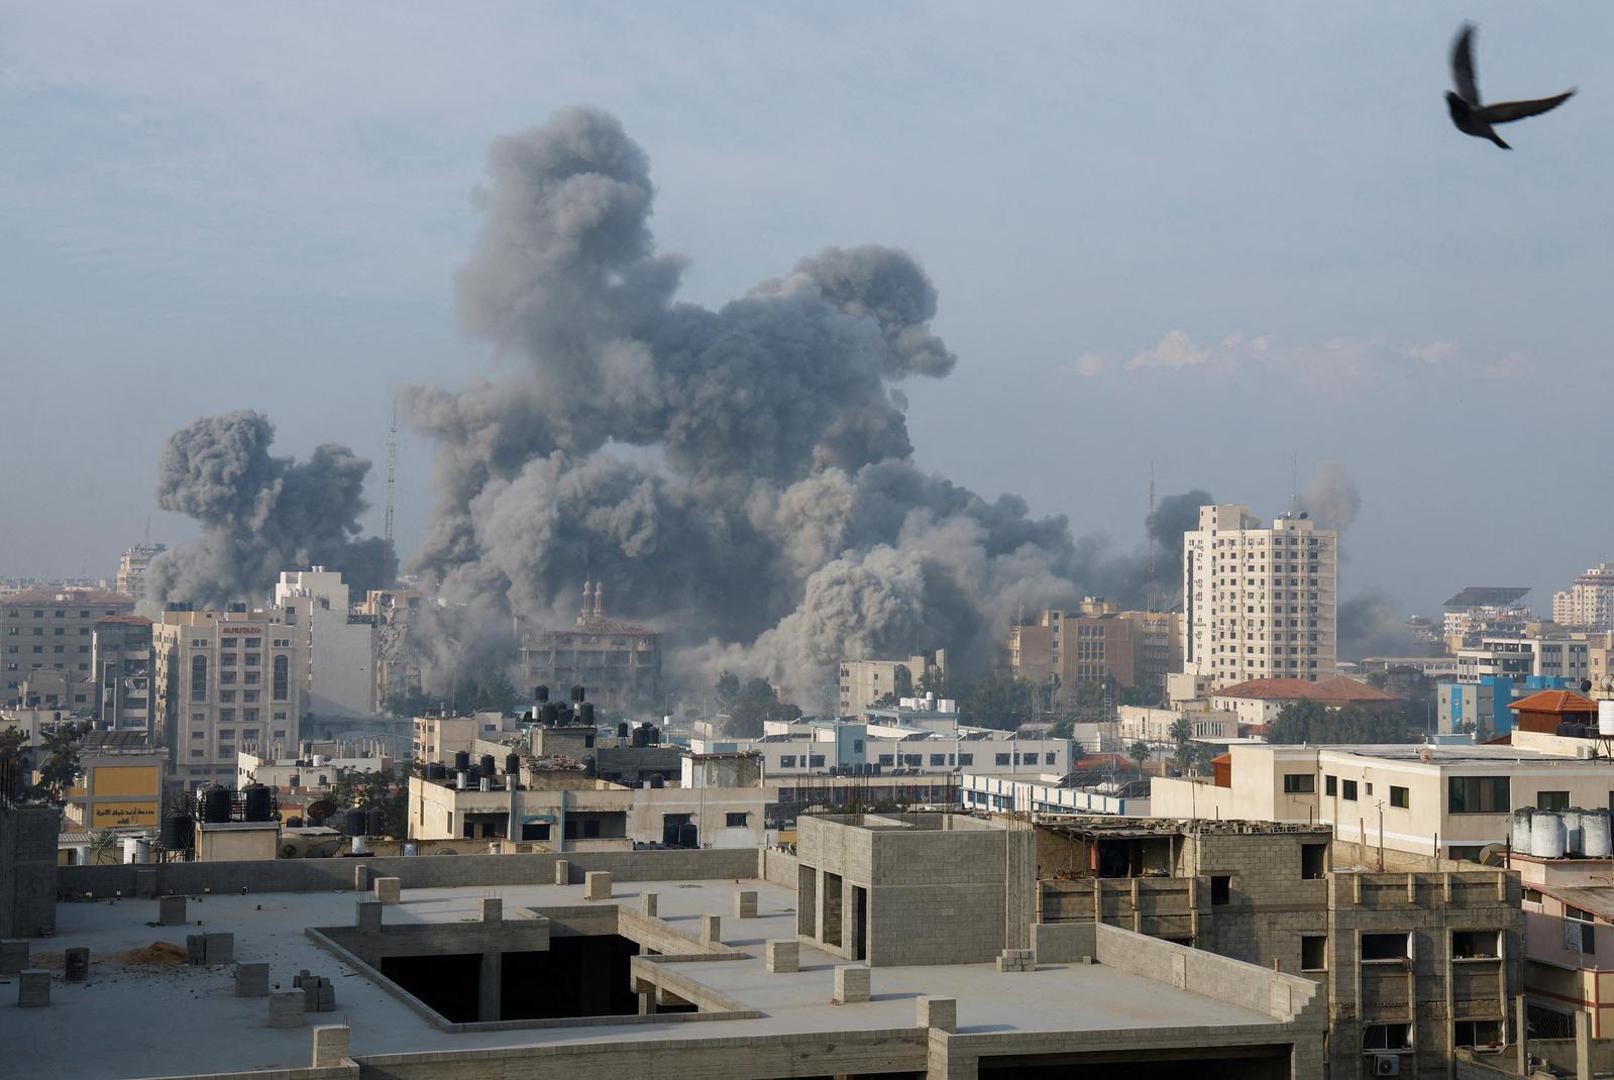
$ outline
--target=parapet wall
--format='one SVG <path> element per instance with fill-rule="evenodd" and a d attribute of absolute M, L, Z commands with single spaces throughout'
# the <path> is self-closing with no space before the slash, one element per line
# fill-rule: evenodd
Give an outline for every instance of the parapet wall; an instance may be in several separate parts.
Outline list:
<path fill-rule="evenodd" d="M 756 848 L 732 849 L 662 850 L 493 855 L 435 855 L 404 857 L 204 862 L 57 867 L 56 887 L 60 892 L 109 896 L 116 892 L 135 894 L 135 871 L 156 869 L 158 893 L 241 892 L 309 892 L 353 889 L 356 864 L 368 865 L 376 877 L 398 877 L 402 888 L 553 884 L 555 862 L 569 861 L 574 881 L 587 871 L 607 871 L 618 881 L 753 879 L 758 875 L 759 859 Z"/>
<path fill-rule="evenodd" d="M 55 929 L 55 873 L 61 814 L 55 807 L 0 807 L 0 938 L 31 937 L 52 934 Z"/>

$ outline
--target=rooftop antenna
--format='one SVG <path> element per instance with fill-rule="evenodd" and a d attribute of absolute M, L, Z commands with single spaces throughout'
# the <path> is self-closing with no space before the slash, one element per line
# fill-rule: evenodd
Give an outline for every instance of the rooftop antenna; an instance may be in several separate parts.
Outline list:
<path fill-rule="evenodd" d="M 1298 451 L 1292 451 L 1291 490 L 1291 516 L 1296 516 L 1298 512 Z"/>
<path fill-rule="evenodd" d="M 395 561 L 394 522 L 397 448 L 397 398 L 395 394 L 392 405 L 392 414 L 387 443 L 387 470 L 384 521 L 384 541 L 388 557 Z"/>
<path fill-rule="evenodd" d="M 1148 599 L 1152 610 L 1155 606 L 1156 578 L 1157 572 L 1155 544 L 1151 535 L 1146 541 L 1146 579 L 1150 595 Z M 1146 533 L 1153 524 L 1156 512 L 1155 491 L 1155 474 L 1154 463 L 1151 459 L 1149 463 L 1148 492 L 1148 510 L 1146 520 Z"/>

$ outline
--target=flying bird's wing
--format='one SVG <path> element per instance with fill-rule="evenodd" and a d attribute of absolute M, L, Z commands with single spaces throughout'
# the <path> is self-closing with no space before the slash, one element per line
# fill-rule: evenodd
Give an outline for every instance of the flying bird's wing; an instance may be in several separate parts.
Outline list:
<path fill-rule="evenodd" d="M 1475 79 L 1472 56 L 1472 39 L 1475 29 L 1473 23 L 1464 23 L 1462 28 L 1452 47 L 1451 64 L 1454 83 L 1459 96 L 1472 105 L 1479 105 L 1479 96 Z"/>
<path fill-rule="evenodd" d="M 1508 122 L 1537 115 L 1552 110 L 1574 95 L 1576 91 L 1572 90 L 1555 96 L 1541 99 L 1501 102 L 1483 106 L 1475 111 L 1475 117 L 1483 122 L 1492 124 Z"/>

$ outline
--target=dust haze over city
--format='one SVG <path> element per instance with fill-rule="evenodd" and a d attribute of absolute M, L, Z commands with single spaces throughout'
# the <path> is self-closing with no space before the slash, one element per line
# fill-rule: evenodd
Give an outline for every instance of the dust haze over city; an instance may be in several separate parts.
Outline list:
<path fill-rule="evenodd" d="M 1303 822 L 1368 859 L 1367 816 L 1320 808 L 1322 766 L 1278 780 L 1293 806 L 1256 808 L 1212 792 L 1297 747 L 1373 747 L 1429 766 L 1524 732 L 1592 739 L 1585 719 L 1614 698 L 1614 504 L 1602 497 L 1604 307 L 1614 100 L 1599 87 L 1614 14 L 1600 5 L 1081 4 L 46 6 L 0 2 L 0 326 L 9 402 L 0 524 L 0 738 L 0 798 L 54 807 L 83 834 L 60 857 L 75 868 L 148 824 L 178 863 L 235 860 L 198 828 L 261 824 L 259 787 L 275 793 L 280 859 L 447 851 L 480 855 L 758 847 L 798 858 L 797 811 L 961 814 L 994 827 L 1043 814 Z M 89 759 L 141 749 L 156 760 L 153 802 L 98 803 Z M 1426 837 L 1409 823 L 1395 850 L 1481 865 L 1506 824 Z M 1042 906 L 1018 930 L 1004 898 L 998 973 L 1028 965 Z M 518 804 L 587 783 L 629 792 L 622 822 L 590 803 Z M 1312 956 L 1222 938 L 1210 951 L 1286 973 Z M 1450 795 L 1451 813 L 1569 810 L 1548 799 Z M 1415 1046 L 1412 1029 L 1351 1037 L 1353 1068 Z M 822 878 L 802 944 L 873 950 L 831 931 Z M 480 1007 L 426 1000 L 453 1023 L 503 1019 L 483 966 Z M 1439 1061 L 1492 1031 L 1445 1027 Z M 672 805 L 698 787 L 757 804 Z M 1574 695 L 1531 721 L 1533 693 Z M 1558 762 L 1599 757 L 1526 741 Z M 1526 993 L 1517 955 L 1501 985 Z M 842 775 L 887 782 L 836 792 Z"/>

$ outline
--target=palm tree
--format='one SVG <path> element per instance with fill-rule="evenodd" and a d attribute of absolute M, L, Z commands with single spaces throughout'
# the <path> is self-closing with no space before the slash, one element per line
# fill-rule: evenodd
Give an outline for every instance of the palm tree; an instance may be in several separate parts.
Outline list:
<path fill-rule="evenodd" d="M 1136 764 L 1137 768 L 1140 773 L 1144 771 L 1146 763 L 1153 755 L 1152 749 L 1147 743 L 1140 739 L 1131 744 L 1128 749 L 1128 755 Z"/>
<path fill-rule="evenodd" d="M 1175 745 L 1174 756 L 1175 763 L 1180 773 L 1186 773 L 1193 759 L 1193 727 L 1187 716 L 1180 716 L 1170 725 L 1169 736 Z"/>

